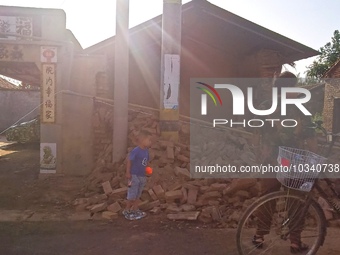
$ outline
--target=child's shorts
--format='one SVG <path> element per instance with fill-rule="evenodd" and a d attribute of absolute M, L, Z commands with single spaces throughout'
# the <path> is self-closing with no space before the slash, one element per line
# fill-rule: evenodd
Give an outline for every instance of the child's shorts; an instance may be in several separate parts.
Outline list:
<path fill-rule="evenodd" d="M 131 178 L 131 186 L 128 188 L 127 197 L 128 200 L 134 200 L 139 199 L 141 195 L 147 180 L 148 179 L 144 176 L 140 176 L 132 175 Z"/>

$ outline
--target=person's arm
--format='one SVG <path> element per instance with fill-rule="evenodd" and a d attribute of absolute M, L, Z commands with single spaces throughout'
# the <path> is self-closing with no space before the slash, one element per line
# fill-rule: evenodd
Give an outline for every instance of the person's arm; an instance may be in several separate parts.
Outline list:
<path fill-rule="evenodd" d="M 131 161 L 128 157 L 127 159 L 127 163 L 126 172 L 126 177 L 127 179 L 131 179 Z"/>

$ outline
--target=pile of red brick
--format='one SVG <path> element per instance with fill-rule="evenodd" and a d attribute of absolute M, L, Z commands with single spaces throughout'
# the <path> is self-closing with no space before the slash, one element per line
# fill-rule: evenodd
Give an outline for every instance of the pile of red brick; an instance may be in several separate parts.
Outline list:
<path fill-rule="evenodd" d="M 139 130 L 144 129 L 153 134 L 153 143 L 149 151 L 153 175 L 149 177 L 144 191 L 141 198 L 140 208 L 153 214 L 165 213 L 170 220 L 199 220 L 205 223 L 217 221 L 232 227 L 236 225 L 241 211 L 254 200 L 259 191 L 258 182 L 254 179 L 235 179 L 219 178 L 191 179 L 189 170 L 190 152 L 189 148 L 190 130 L 188 123 L 182 123 L 180 130 L 180 142 L 176 142 L 161 140 L 159 136 L 159 125 L 157 117 L 136 112 L 130 112 L 129 119 L 129 150 L 133 149 Z M 73 202 L 78 210 L 88 210 L 95 217 L 100 216 L 109 219 L 115 219 L 125 205 L 127 186 L 125 175 L 125 160 L 115 164 L 111 163 L 113 144 L 109 141 L 104 141 L 104 149 L 99 153 L 95 169 L 86 179 L 86 184 L 82 191 L 82 197 Z M 242 157 L 243 153 L 250 153 L 249 147 L 245 148 L 246 138 L 238 138 L 229 132 L 224 140 L 220 141 L 221 144 L 228 144 L 228 151 L 239 153 L 239 157 L 232 153 L 229 158 L 231 161 L 234 157 L 238 164 L 244 164 Z M 106 132 L 112 132 L 107 127 L 113 120 L 109 118 L 102 118 L 109 123 L 97 122 L 97 133 L 101 126 L 105 127 Z M 103 110 L 103 116 L 109 116 Z M 244 156 L 246 161 L 250 158 Z M 220 160 L 225 160 L 220 155 Z"/>

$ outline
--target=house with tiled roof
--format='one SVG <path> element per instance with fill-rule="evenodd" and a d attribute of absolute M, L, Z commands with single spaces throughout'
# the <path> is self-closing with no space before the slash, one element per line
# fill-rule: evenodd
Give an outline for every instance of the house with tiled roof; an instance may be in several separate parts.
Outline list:
<path fill-rule="evenodd" d="M 236 15 L 205 0 L 194 0 L 182 5 L 181 62 L 180 66 L 179 111 L 182 115 L 200 118 L 200 114 L 194 116 L 189 107 L 190 89 L 190 78 L 273 78 L 274 74 L 281 71 L 282 65 L 292 63 L 299 60 L 318 55 L 318 51 Z M 162 14 L 147 21 L 129 29 L 130 50 L 129 67 L 129 102 L 135 104 L 158 109 L 160 104 L 161 72 Z M 106 58 L 108 69 L 107 73 L 108 83 L 113 85 L 114 77 L 115 51 L 114 53 L 115 35 L 84 50 L 85 55 L 102 55 Z M 255 87 L 256 95 L 263 95 L 272 89 L 267 84 Z M 226 109 L 232 109 L 232 97 L 226 94 Z M 113 95 L 113 86 L 110 85 L 108 95 Z M 224 108 L 214 108 L 213 111 L 224 110 Z M 230 116 L 231 112 L 225 113 Z"/>
<path fill-rule="evenodd" d="M 331 131 L 334 133 L 340 133 L 340 58 L 324 75 L 323 77 L 326 83 L 325 86 L 324 107 L 323 112 L 323 119 L 325 128 L 329 131 Z"/>
<path fill-rule="evenodd" d="M 324 75 L 323 77 L 326 78 L 340 78 L 340 58 Z"/>

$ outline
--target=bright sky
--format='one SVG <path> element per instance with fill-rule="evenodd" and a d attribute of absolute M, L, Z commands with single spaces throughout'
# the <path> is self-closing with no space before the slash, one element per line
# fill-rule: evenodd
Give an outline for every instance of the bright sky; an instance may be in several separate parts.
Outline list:
<path fill-rule="evenodd" d="M 267 28 L 285 36 L 315 49 L 318 49 L 329 41 L 335 29 L 340 29 L 340 1 L 334 0 L 252 0 L 208 0 L 212 3 L 231 12 Z M 0 0 L 0 5 L 23 6 L 32 7 L 59 8 L 64 9 L 67 15 L 67 28 L 73 32 L 83 47 L 85 48 L 103 40 L 115 34 L 115 0 L 98 0 L 94 1 L 88 0 L 11 0 Z M 156 16 L 162 13 L 162 0 L 130 0 L 130 28 L 140 23 Z M 312 59 L 308 59 L 297 62 L 297 68 L 293 72 L 303 74 L 306 66 L 312 62 Z M 182 0 L 183 4 L 189 2 L 189 0 Z"/>

